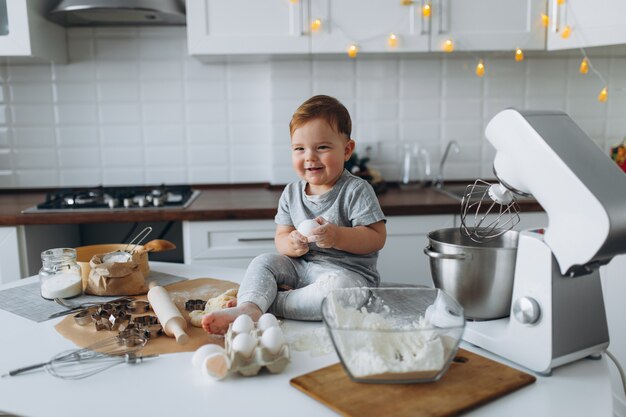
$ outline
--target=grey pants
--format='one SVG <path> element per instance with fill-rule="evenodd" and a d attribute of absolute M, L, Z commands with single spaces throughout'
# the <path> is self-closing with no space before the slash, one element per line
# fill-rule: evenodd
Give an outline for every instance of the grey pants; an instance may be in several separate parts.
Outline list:
<path fill-rule="evenodd" d="M 269 312 L 277 316 L 290 319 L 315 321 L 322 319 L 321 312 L 322 301 L 327 294 L 334 289 L 356 287 L 366 287 L 371 285 L 360 274 L 340 268 L 326 262 L 306 261 L 301 258 L 291 258 L 287 256 L 278 254 L 264 254 L 256 257 L 250 264 L 238 292 L 238 303 L 251 302 L 255 304 L 264 312 Z"/>

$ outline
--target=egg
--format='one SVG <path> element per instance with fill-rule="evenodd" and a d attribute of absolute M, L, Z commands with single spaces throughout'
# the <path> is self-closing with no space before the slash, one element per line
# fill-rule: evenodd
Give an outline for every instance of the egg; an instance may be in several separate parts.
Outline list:
<path fill-rule="evenodd" d="M 250 317 L 250 316 L 244 314 L 237 317 L 232 324 L 232 331 L 238 334 L 243 333 L 249 332 L 254 329 L 254 323 Z"/>
<path fill-rule="evenodd" d="M 262 346 L 266 348 L 271 354 L 276 355 L 281 349 L 286 342 L 283 333 L 279 327 L 270 327 L 262 334 L 260 342 Z"/>
<path fill-rule="evenodd" d="M 304 221 L 300 223 L 297 227 L 297 231 L 301 234 L 306 237 L 310 237 L 312 230 L 320 226 L 315 220 L 304 220 Z"/>
<path fill-rule="evenodd" d="M 220 353 L 225 353 L 225 350 L 221 346 L 213 344 L 208 344 L 201 346 L 196 350 L 192 356 L 192 365 L 197 368 L 201 366 L 205 358 L 213 354 Z"/>
<path fill-rule="evenodd" d="M 257 324 L 259 329 L 263 332 L 269 328 L 274 327 L 278 327 L 279 325 L 278 321 L 274 315 L 270 313 L 264 313 L 259 319 Z"/>
<path fill-rule="evenodd" d="M 208 356 L 203 360 L 202 365 L 202 371 L 204 375 L 209 376 L 216 379 L 220 379 L 224 378 L 227 374 L 229 370 L 230 364 L 227 356 L 225 352 L 221 352 L 217 353 L 213 353 Z"/>
<path fill-rule="evenodd" d="M 249 333 L 241 333 L 234 338 L 232 342 L 232 347 L 233 351 L 238 352 L 246 358 L 250 358 L 252 355 L 256 346 L 257 342 L 256 338 Z"/>

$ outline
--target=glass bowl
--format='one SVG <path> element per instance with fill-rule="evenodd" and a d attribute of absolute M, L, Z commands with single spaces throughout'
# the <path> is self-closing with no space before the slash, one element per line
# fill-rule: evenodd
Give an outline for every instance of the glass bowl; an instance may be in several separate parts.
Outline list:
<path fill-rule="evenodd" d="M 336 351 L 346 372 L 353 381 L 369 383 L 408 383 L 436 381 L 446 372 L 456 353 L 465 327 L 463 308 L 451 297 L 440 289 L 424 288 L 361 288 L 334 289 L 322 302 L 322 316 Z"/>

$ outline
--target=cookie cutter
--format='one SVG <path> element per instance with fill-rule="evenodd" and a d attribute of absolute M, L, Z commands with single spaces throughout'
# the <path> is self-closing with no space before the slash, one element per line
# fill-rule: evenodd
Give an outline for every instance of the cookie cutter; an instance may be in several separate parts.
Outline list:
<path fill-rule="evenodd" d="M 147 341 L 147 337 L 141 332 L 136 329 L 131 328 L 119 332 L 117 337 L 119 346 L 132 347 L 140 345 L 144 345 Z"/>
<path fill-rule="evenodd" d="M 145 316 L 135 317 L 129 325 L 134 330 L 140 331 L 149 339 L 155 338 L 159 336 L 163 333 L 163 329 L 161 324 L 156 316 L 145 315 Z"/>
<path fill-rule="evenodd" d="M 152 310 L 149 302 L 148 301 L 138 300 L 134 300 L 126 304 L 126 307 L 128 311 L 132 314 L 140 314 L 149 312 Z"/>
<path fill-rule="evenodd" d="M 189 312 L 196 310 L 204 310 L 206 305 L 207 301 L 199 299 L 195 299 L 191 300 L 187 300 L 185 303 L 185 310 Z"/>

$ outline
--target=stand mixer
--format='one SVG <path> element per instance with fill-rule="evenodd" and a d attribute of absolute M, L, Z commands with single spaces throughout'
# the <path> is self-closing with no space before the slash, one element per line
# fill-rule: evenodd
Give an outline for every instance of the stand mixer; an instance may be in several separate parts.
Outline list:
<path fill-rule="evenodd" d="M 486 127 L 486 137 L 496 149 L 494 172 L 500 184 L 491 185 L 480 181 L 468 187 L 468 193 L 483 193 L 479 204 L 468 198 L 462 202 L 462 231 L 478 242 L 491 238 L 511 228 L 516 222 L 518 208 L 512 193 L 534 196 L 547 213 L 549 224 L 546 229 L 520 231 L 516 258 L 510 317 L 467 323 L 464 340 L 541 374 L 549 374 L 553 368 L 603 351 L 608 347 L 609 337 L 599 271 L 599 267 L 607 263 L 615 256 L 626 252 L 626 176 L 565 113 L 554 111 L 520 111 L 508 109 L 496 115 Z M 492 212 L 499 213 L 496 220 L 487 222 L 486 217 L 477 211 L 487 205 Z M 468 227 L 473 219 L 476 227 Z"/>

